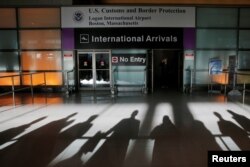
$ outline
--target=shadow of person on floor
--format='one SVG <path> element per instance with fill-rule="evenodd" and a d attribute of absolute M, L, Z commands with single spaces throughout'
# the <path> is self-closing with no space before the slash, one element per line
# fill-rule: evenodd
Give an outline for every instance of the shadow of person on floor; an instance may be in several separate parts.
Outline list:
<path fill-rule="evenodd" d="M 84 144 L 79 150 L 78 152 L 71 157 L 61 161 L 58 163 L 49 165 L 49 167 L 80 167 L 84 166 L 84 161 L 81 160 L 82 156 L 85 156 L 88 152 L 92 152 L 99 142 L 103 135 L 99 130 L 98 132 L 85 143 Z"/>
<path fill-rule="evenodd" d="M 12 166 L 25 167 L 43 167 L 47 165 L 49 163 L 50 159 L 57 137 L 60 132 L 60 130 L 73 122 L 73 120 L 71 121 L 67 121 L 71 118 L 77 114 L 78 113 L 74 113 L 66 117 L 49 123 L 19 138 L 18 141 L 11 146 L 4 150 L 0 152 L 0 161 L 1 167 L 8 167 Z"/>
<path fill-rule="evenodd" d="M 45 119 L 46 118 L 48 117 L 42 117 L 40 118 L 35 120 L 27 124 L 22 125 L 18 127 L 11 128 L 4 131 L 0 132 L 0 145 L 1 145 L 11 140 L 15 137 L 22 133 L 28 128 L 34 124 Z"/>
<path fill-rule="evenodd" d="M 232 114 L 233 118 L 247 131 L 250 133 L 250 119 L 242 115 L 238 114 L 237 113 L 230 110 L 226 110 L 231 114 Z"/>
<path fill-rule="evenodd" d="M 53 151 L 52 159 L 50 160 L 52 160 L 57 156 L 65 149 L 75 140 L 80 138 L 93 126 L 92 121 L 96 119 L 98 116 L 99 115 L 94 115 L 90 117 L 89 118 L 87 121 L 79 123 L 74 125 L 68 129 L 59 134 L 57 138 L 56 144 Z"/>
<path fill-rule="evenodd" d="M 230 137 L 241 150 L 249 150 L 250 148 L 250 140 L 246 131 L 235 124 L 233 122 L 225 120 L 218 112 L 214 112 L 214 114 L 218 119 L 219 117 L 218 125 L 221 132 L 223 136 L 228 137 Z M 230 146 L 229 147 L 230 149 Z"/>
<path fill-rule="evenodd" d="M 164 116 L 163 119 L 162 124 L 159 125 L 154 128 L 150 134 L 150 138 L 155 140 L 153 152 L 152 163 L 152 167 L 156 167 L 175 166 L 180 166 L 180 165 L 178 160 L 176 160 L 179 155 L 180 155 L 179 138 L 179 133 L 177 129 L 173 123 L 171 121 L 168 116 Z"/>
<path fill-rule="evenodd" d="M 197 120 L 193 120 L 190 124 L 190 126 L 186 129 L 187 128 L 180 129 L 181 133 L 180 145 L 182 150 L 180 156 L 178 156 L 178 157 L 181 162 L 181 166 L 207 166 L 207 152 L 212 150 L 213 151 L 217 151 L 221 150 L 220 146 L 217 143 L 214 136 L 212 134 L 205 126 L 203 122 Z"/>
<path fill-rule="evenodd" d="M 52 160 L 55 158 L 75 140 L 80 138 L 93 126 L 92 121 L 96 119 L 99 116 L 97 115 L 93 115 L 86 121 L 75 125 L 63 132 L 58 136 L 58 140 L 57 140 L 55 148 L 53 153 Z M 56 164 L 53 164 L 53 161 L 49 166 L 67 167 L 66 166 L 70 167 L 75 166 L 73 167 L 82 166 L 81 155 L 85 152 L 86 148 L 82 147 L 81 148 L 75 155 Z M 97 137 L 93 137 L 93 140 L 96 140 Z"/>
<path fill-rule="evenodd" d="M 134 110 L 136 111 L 133 111 L 130 118 L 127 118 L 122 120 L 109 130 L 105 133 L 102 135 L 106 136 L 106 140 L 100 148 L 100 149 L 96 151 L 96 152 L 85 165 L 87 167 L 95 167 L 99 166 L 106 167 L 120 167 L 123 165 L 130 139 L 136 139 L 138 136 L 140 121 L 135 118 L 138 113 L 138 110 Z M 110 138 L 108 136 L 111 134 Z"/>

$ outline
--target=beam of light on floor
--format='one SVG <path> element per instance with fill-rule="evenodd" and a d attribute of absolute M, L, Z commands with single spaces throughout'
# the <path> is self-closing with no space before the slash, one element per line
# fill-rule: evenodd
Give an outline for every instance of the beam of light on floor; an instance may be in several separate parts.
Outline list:
<path fill-rule="evenodd" d="M 115 104 L 111 107 L 104 113 L 99 117 L 94 120 L 93 127 L 83 136 L 90 137 L 88 136 L 93 136 L 99 131 L 103 132 L 104 133 L 111 129 L 113 127 L 119 122 L 123 119 L 128 118 L 130 117 L 133 112 L 133 111 L 138 110 L 138 113 L 136 117 L 141 123 L 141 125 L 143 121 L 148 107 L 148 105 L 144 103 L 127 103 L 125 104 Z"/>
<path fill-rule="evenodd" d="M 230 136 L 226 136 L 229 134 L 223 134 L 223 131 L 227 130 L 225 133 L 229 133 L 227 131 L 228 127 L 225 126 L 230 126 L 234 127 L 234 131 L 237 130 L 237 132 L 235 132 L 231 131 L 232 135 L 236 135 L 233 133 L 238 133 L 238 131 L 246 131 L 237 120 L 237 116 L 238 117 L 250 120 L 250 115 L 249 110 L 243 108 L 237 104 L 235 103 L 212 103 L 207 102 L 203 103 L 189 103 L 188 105 L 189 109 L 195 120 L 198 120 L 204 123 L 205 127 L 215 136 L 215 139 L 217 143 L 221 148 L 223 150 L 232 150 L 234 151 L 241 150 Z M 247 131 L 246 134 L 247 136 Z"/>
<path fill-rule="evenodd" d="M 162 120 L 165 115 L 169 116 L 170 120 L 174 123 L 173 113 L 173 109 L 170 103 L 160 103 L 155 107 L 154 111 L 147 111 L 149 112 L 153 112 L 153 116 L 150 120 L 150 122 L 144 122 L 144 124 L 150 124 L 150 129 L 143 129 L 143 132 L 139 135 L 142 135 L 144 138 L 136 140 L 131 140 L 130 143 L 126 156 L 125 160 L 124 167 L 134 167 L 141 166 L 148 167 L 151 165 L 153 153 L 154 144 L 154 140 L 150 140 L 149 136 L 152 130 L 157 126 L 161 124 L 162 124 Z"/>
<path fill-rule="evenodd" d="M 173 106 L 172 108 L 171 104 L 167 103 L 159 103 L 155 108 L 154 115 L 152 119 L 152 123 L 151 127 L 150 132 L 157 126 L 161 124 L 162 124 L 163 118 L 165 116 L 169 116 L 170 119 L 173 124 L 175 124 L 174 119 L 173 110 Z"/>
<path fill-rule="evenodd" d="M 1 145 L 0 146 L 0 150 L 2 150 L 7 147 L 15 143 L 16 141 L 17 143 L 17 140 L 13 140 L 8 142 L 7 142 Z"/>
<path fill-rule="evenodd" d="M 229 149 L 229 151 L 241 151 L 241 150 L 238 146 L 232 139 L 231 137 L 224 136 L 220 138 L 222 139 L 222 140 Z"/>
<path fill-rule="evenodd" d="M 68 160 L 78 153 L 81 148 L 87 141 L 87 139 L 77 139 L 73 142 L 66 148 L 55 158 L 54 157 L 54 161 L 53 159 L 48 166 L 49 167 L 55 166 L 56 165 L 61 162 Z"/>
<path fill-rule="evenodd" d="M 53 105 L 42 107 L 40 106 L 42 105 L 27 105 L 23 107 L 15 108 L 14 107 L 13 111 L 6 112 L 7 115 L 4 117 L 11 118 L 9 117 L 13 118 L 8 121 L 2 122 L 0 128 L 0 132 L 4 133 L 6 131 L 24 126 L 39 118 L 45 117 L 43 118 L 46 118 L 38 122 L 32 124 L 26 127 L 21 132 L 11 139 L 13 140 L 17 140 L 23 136 L 24 136 L 55 121 L 66 118 L 67 116 L 71 114 L 76 113 L 76 115 L 67 120 L 65 123 L 72 121 L 72 123 L 65 127 L 62 127 L 62 130 L 65 130 L 71 127 L 80 122 L 84 122 L 85 121 L 90 117 L 94 115 L 98 115 L 104 112 L 104 109 L 107 109 L 110 104 L 98 104 L 100 105 L 92 104 L 77 105 L 73 104 L 75 105 Z M 11 141 L 9 145 L 14 144 Z M 6 143 L 8 142 L 7 140 Z"/>
<path fill-rule="evenodd" d="M 207 102 L 203 103 L 189 103 L 188 105 L 189 109 L 195 120 L 199 120 L 203 122 L 206 127 L 212 134 L 217 135 L 221 135 L 221 132 L 219 128 L 218 123 L 219 119 L 215 116 L 214 112 L 216 112 L 220 114 L 223 118 L 224 119 L 233 123 L 242 128 L 242 127 L 232 116 L 227 110 L 231 110 L 235 112 L 240 115 L 245 116 L 245 117 L 250 119 L 250 115 L 249 111 L 248 111 L 243 108 L 242 108 L 236 104 L 232 103 L 210 103 Z"/>
<path fill-rule="evenodd" d="M 100 108 L 99 112 L 98 110 L 98 106 L 94 105 L 89 108 L 89 109 L 85 107 L 83 113 L 85 113 L 84 117 L 80 115 L 81 119 L 86 119 L 92 114 L 98 114 L 99 116 L 92 122 L 93 126 L 81 137 L 86 138 L 90 138 L 88 139 L 80 139 L 84 141 L 85 142 L 80 143 L 75 141 L 52 161 L 51 164 L 60 163 L 76 155 L 79 150 L 79 149 L 75 150 L 71 148 L 73 148 L 79 147 L 78 148 L 84 147 L 84 144 L 93 137 L 96 133 L 101 132 L 105 133 L 107 131 L 113 127 L 119 122 L 123 119 L 130 118 L 133 111 L 138 110 L 138 113 L 135 118 L 139 120 L 141 122 L 143 122 L 146 112 L 148 108 L 147 104 L 143 103 L 128 103 L 124 104 L 113 104 L 110 106 L 107 105 L 103 106 L 99 106 Z M 81 159 L 83 164 L 87 163 L 95 154 L 102 146 L 106 140 L 107 139 L 101 139 L 96 146 L 92 152 L 90 152 L 82 154 Z M 86 117 L 86 110 L 90 110 L 90 114 L 89 112 Z M 80 121 L 76 119 L 73 124 L 75 124 Z M 66 127 L 65 126 L 64 130 L 71 127 L 74 125 L 70 125 L 70 127 Z M 78 116 L 78 118 L 80 113 L 78 110 Z M 76 108 L 74 104 L 74 109 Z M 74 118 L 71 119 L 75 119 L 75 116 Z M 94 107 L 96 108 L 91 108 Z M 110 136 L 105 136 L 108 137 Z"/>
<path fill-rule="evenodd" d="M 3 124 L 4 123 L 20 117 L 22 117 L 26 114 L 28 114 L 32 112 L 40 109 L 47 106 L 43 105 L 24 105 L 26 106 L 22 106 L 13 108 L 10 110 L 0 113 L 0 124 Z M 1 128 L 0 130 L 1 132 Z M 1 127 L 2 129 L 2 126 Z"/>

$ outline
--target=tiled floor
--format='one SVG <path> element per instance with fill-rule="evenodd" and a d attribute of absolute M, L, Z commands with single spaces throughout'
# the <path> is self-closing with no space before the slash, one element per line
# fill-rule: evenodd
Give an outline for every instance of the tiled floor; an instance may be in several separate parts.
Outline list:
<path fill-rule="evenodd" d="M 207 167 L 207 150 L 250 150 L 250 103 L 243 104 L 239 101 L 230 101 L 222 95 L 202 93 L 190 95 L 167 91 L 160 91 L 153 94 L 145 95 L 134 93 L 124 93 L 114 97 L 107 93 L 91 93 L 85 92 L 74 94 L 67 98 L 59 94 L 54 94 L 38 95 L 33 99 L 27 94 L 19 95 L 15 101 L 17 106 L 7 105 L 12 102 L 12 97 L 0 98 L 0 167 L 81 167 L 195 167 Z"/>

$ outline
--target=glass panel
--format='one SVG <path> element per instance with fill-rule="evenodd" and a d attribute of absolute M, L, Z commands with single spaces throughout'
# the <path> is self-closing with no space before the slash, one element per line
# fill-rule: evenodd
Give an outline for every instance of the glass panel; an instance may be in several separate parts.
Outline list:
<path fill-rule="evenodd" d="M 53 86 L 57 86 L 62 85 L 62 73 L 60 72 L 47 72 L 45 73 L 46 81 L 46 85 Z M 45 84 L 44 83 L 44 73 L 37 73 L 39 74 L 35 74 L 32 78 L 33 85 Z M 26 75 L 22 77 L 22 81 L 23 85 L 29 85 L 31 84 L 30 75 Z"/>
<path fill-rule="evenodd" d="M 62 68 L 61 52 L 59 51 L 27 51 L 21 53 L 21 57 L 22 69 L 30 71 L 31 70 L 61 70 Z"/>
<path fill-rule="evenodd" d="M 16 12 L 14 8 L 0 8 L 0 28 L 15 28 L 16 26 Z"/>
<path fill-rule="evenodd" d="M 197 40 L 196 42 L 197 48 L 207 48 L 211 49 L 216 48 L 236 48 L 237 35 L 236 30 L 218 30 L 204 29 L 200 29 L 198 30 L 197 31 Z"/>
<path fill-rule="evenodd" d="M 21 30 L 20 33 L 20 45 L 21 49 L 60 49 L 61 47 L 61 43 L 60 30 Z"/>
<path fill-rule="evenodd" d="M 92 62 L 93 56 L 92 58 L 93 54 L 91 53 L 79 53 L 78 56 L 79 75 L 79 82 L 80 87 L 85 88 L 93 88 L 93 82 L 94 84 L 93 77 Z"/>
<path fill-rule="evenodd" d="M 92 53 L 81 53 L 77 56 L 79 57 L 79 63 L 78 61 L 79 65 L 79 69 L 92 69 Z"/>
<path fill-rule="evenodd" d="M 96 72 L 97 74 L 96 83 L 98 87 L 109 87 L 110 83 L 110 79 L 109 70 L 97 70 Z"/>
<path fill-rule="evenodd" d="M 228 67 L 228 57 L 231 55 L 236 55 L 236 51 L 197 51 L 196 54 L 196 69 L 201 70 L 201 69 L 205 70 L 204 69 L 208 70 L 209 59 L 212 58 L 218 58 L 222 60 L 223 65 L 223 69 L 227 69 Z"/>
<path fill-rule="evenodd" d="M 114 74 L 114 78 L 115 84 L 122 85 L 140 85 L 144 84 L 145 80 L 145 66 L 114 66 L 112 67 L 115 72 Z"/>
<path fill-rule="evenodd" d="M 240 27 L 245 28 L 250 28 L 250 20 L 249 22 L 250 14 L 250 8 L 243 8 L 241 9 L 240 10 Z"/>
<path fill-rule="evenodd" d="M 93 70 L 81 70 L 80 72 L 79 70 L 79 75 L 80 87 L 93 87 L 93 77 L 92 73 L 93 75 Z"/>
<path fill-rule="evenodd" d="M 47 27 L 60 27 L 60 9 L 58 8 L 23 8 L 19 9 L 19 17 L 20 27 L 24 28 L 25 27 Z"/>
<path fill-rule="evenodd" d="M 239 51 L 238 58 L 238 69 L 245 69 L 249 70 L 250 68 L 249 63 L 250 65 L 250 51 Z"/>
<path fill-rule="evenodd" d="M 0 52 L 0 70 L 3 71 L 17 71 L 19 70 L 19 66 L 18 53 L 16 52 Z"/>
<path fill-rule="evenodd" d="M 195 76 L 195 83 L 198 84 L 208 84 L 210 82 L 209 79 L 208 71 L 196 71 Z"/>
<path fill-rule="evenodd" d="M 109 53 L 97 53 L 95 54 L 96 62 L 96 86 L 99 87 L 109 87 L 110 83 L 109 68 L 109 57 L 110 57 Z"/>
<path fill-rule="evenodd" d="M 130 86 L 137 85 L 143 85 L 145 82 L 145 70 L 146 66 L 112 66 L 112 69 L 114 72 L 113 78 L 115 83 L 113 84 L 124 85 L 132 85 Z M 112 55 L 126 54 L 128 55 L 147 54 L 147 50 L 143 49 L 119 49 L 115 50 L 112 50 Z"/>
<path fill-rule="evenodd" d="M 12 77 L 8 77 L 4 78 L 0 78 L 0 86 L 11 86 L 12 84 Z M 19 73 L 13 72 L 4 72 L 2 73 L 1 71 L 0 76 L 8 76 L 19 75 Z M 14 79 L 14 85 L 20 85 L 20 78 L 19 76 L 15 76 Z"/>
<path fill-rule="evenodd" d="M 244 49 L 250 49 L 250 30 L 240 30 L 239 33 L 239 48 Z"/>
<path fill-rule="evenodd" d="M 18 48 L 17 43 L 17 31 L 13 30 L 0 30 L 0 49 L 16 49 Z"/>
<path fill-rule="evenodd" d="M 63 81 L 62 77 L 62 73 L 60 72 L 46 72 L 46 85 L 56 86 L 61 85 L 62 85 Z"/>
<path fill-rule="evenodd" d="M 237 25 L 237 9 L 235 8 L 197 8 L 197 26 L 200 27 L 236 27 Z"/>
<path fill-rule="evenodd" d="M 109 69 L 109 53 L 97 53 L 95 54 L 96 56 L 96 69 Z"/>

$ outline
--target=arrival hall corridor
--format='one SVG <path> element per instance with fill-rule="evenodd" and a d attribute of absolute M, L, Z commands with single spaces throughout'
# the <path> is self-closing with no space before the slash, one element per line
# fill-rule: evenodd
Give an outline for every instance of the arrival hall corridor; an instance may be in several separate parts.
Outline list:
<path fill-rule="evenodd" d="M 112 98 L 110 94 L 92 94 L 80 93 L 67 97 L 59 94 L 35 95 L 34 99 L 25 94 L 21 94 L 16 100 L 16 107 L 7 104 L 8 98 L 2 98 L 0 103 L 0 167 L 101 167 L 197 167 L 207 166 L 207 150 L 250 150 L 250 110 L 249 101 L 245 104 L 228 100 L 222 95 L 210 95 L 206 93 L 187 95 L 175 92 L 157 92 L 149 95 L 127 94 Z"/>

